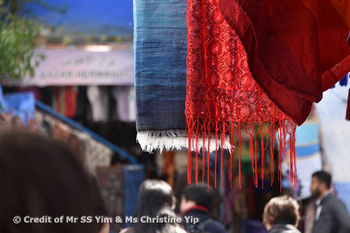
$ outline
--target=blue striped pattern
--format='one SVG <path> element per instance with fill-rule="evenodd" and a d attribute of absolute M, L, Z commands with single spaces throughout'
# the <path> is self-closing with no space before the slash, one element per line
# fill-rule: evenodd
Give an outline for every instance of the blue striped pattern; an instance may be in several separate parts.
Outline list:
<path fill-rule="evenodd" d="M 186 75 L 187 37 L 186 15 L 187 5 L 187 0 L 134 0 L 134 38 L 135 60 L 135 83 L 136 97 L 137 119 L 137 127 L 138 131 L 167 130 L 185 130 L 185 124 Z"/>

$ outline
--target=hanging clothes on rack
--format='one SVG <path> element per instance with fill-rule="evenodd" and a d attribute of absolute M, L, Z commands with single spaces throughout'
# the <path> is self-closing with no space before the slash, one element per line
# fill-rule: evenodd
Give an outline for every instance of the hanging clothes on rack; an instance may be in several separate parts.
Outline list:
<path fill-rule="evenodd" d="M 41 112 L 37 110 L 36 115 L 36 120 L 37 124 L 41 127 L 41 133 L 46 131 L 45 135 L 48 135 L 54 139 L 60 141 L 69 145 L 77 152 L 80 150 L 83 162 L 91 173 L 95 174 L 97 167 L 106 167 L 110 166 L 113 153 L 111 149 L 101 143 L 96 141 L 92 137 L 85 133 L 75 129 L 51 116 Z"/>
<path fill-rule="evenodd" d="M 89 86 L 87 89 L 87 95 L 92 108 L 92 115 L 93 121 L 97 122 L 102 121 L 100 122 L 104 122 L 108 121 L 109 105 L 109 98 L 108 94 L 107 87 L 97 86 Z"/>
<path fill-rule="evenodd" d="M 65 86 L 63 87 L 54 87 L 53 94 L 53 108 L 58 112 L 65 116 L 70 118 L 74 118 L 76 116 L 77 106 L 78 89 L 77 87 L 69 86 Z"/>
<path fill-rule="evenodd" d="M 114 98 L 115 98 L 117 105 L 116 109 L 117 111 L 118 120 L 124 122 L 135 122 L 136 118 L 136 113 L 135 96 L 134 92 L 135 90 L 133 86 L 116 86 L 115 88 L 114 86 L 112 93 Z"/>

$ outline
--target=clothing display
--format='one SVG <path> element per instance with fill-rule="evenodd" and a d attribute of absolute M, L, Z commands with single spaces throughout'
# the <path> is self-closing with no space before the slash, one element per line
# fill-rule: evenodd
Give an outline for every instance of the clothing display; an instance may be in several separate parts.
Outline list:
<path fill-rule="evenodd" d="M 115 166 L 110 167 L 98 168 L 96 176 L 99 186 L 102 198 L 108 210 L 109 216 L 121 216 L 122 218 L 127 217 L 131 217 L 134 213 L 136 209 L 137 203 L 137 199 L 138 193 L 140 186 L 145 179 L 145 174 L 143 165 L 122 165 L 120 164 Z M 113 232 L 118 232 L 121 228 L 130 226 L 130 222 L 125 222 L 123 221 L 119 223 L 114 221 L 110 226 Z"/>
<path fill-rule="evenodd" d="M 248 58 L 247 68 L 251 71 L 254 79 L 264 91 L 279 108 L 295 122 L 300 125 L 304 122 L 309 114 L 313 102 L 319 102 L 322 98 L 322 92 L 330 88 L 350 71 L 350 49 L 349 45 L 350 15 L 345 9 L 349 9 L 349 2 L 326 0 L 309 1 L 299 0 L 293 1 L 267 0 L 258 1 L 244 0 L 219 0 L 220 9 L 226 21 L 238 35 Z"/>
<path fill-rule="evenodd" d="M 68 87 L 63 86 L 61 87 L 54 87 L 53 90 L 53 108 L 58 112 L 65 116 L 69 117 L 70 118 L 74 118 L 76 115 L 77 105 L 78 89 L 77 87 L 67 86 Z"/>
<path fill-rule="evenodd" d="M 19 122 L 17 123 L 21 124 L 26 125 L 31 122 L 30 121 L 34 119 L 35 107 L 35 99 L 33 93 L 29 92 L 25 92 L 21 93 L 15 93 L 7 94 L 3 96 L 3 105 L 1 110 L 0 108 L 0 112 L 3 112 L 8 114 L 12 116 L 18 117 Z"/>
<path fill-rule="evenodd" d="M 219 147 L 231 149 L 230 164 L 233 164 L 234 137 L 235 133 L 239 136 L 238 151 L 241 158 L 242 137 L 246 134 L 249 138 L 250 159 L 257 162 L 257 150 L 261 151 L 261 166 L 264 171 L 266 145 L 270 144 L 272 162 L 275 158 L 279 161 L 289 145 L 291 149 L 291 179 L 294 179 L 294 149 L 296 124 L 273 103 L 268 96 L 253 78 L 249 68 L 248 57 L 238 36 L 226 21 L 219 8 L 219 0 L 207 0 L 204 4 L 199 0 L 189 0 L 187 21 L 188 29 L 187 84 L 186 109 L 186 116 L 188 128 L 188 148 L 198 153 L 201 148 L 208 154 L 213 150 L 217 152 Z M 273 151 L 276 133 L 280 143 L 279 154 L 275 157 Z M 261 135 L 261 145 L 259 148 L 257 142 L 258 135 Z M 255 174 L 257 174 L 257 163 L 255 162 L 253 168 Z M 271 141 L 265 141 L 265 135 L 270 137 Z M 232 165 L 229 180 L 232 181 Z M 239 165 L 239 176 L 241 176 L 241 165 Z M 223 153 L 214 155 L 223 157 Z M 257 175 L 254 183 L 257 187 Z M 223 167 L 221 163 L 221 175 L 223 172 Z M 191 182 L 190 175 L 187 182 Z M 189 160 L 192 155 L 189 151 Z"/>
<path fill-rule="evenodd" d="M 118 86 L 113 88 L 113 95 L 117 103 L 117 109 L 116 107 L 118 118 L 118 120 L 124 122 L 135 122 L 136 118 L 136 114 L 135 95 L 135 90 L 133 86 Z"/>
<path fill-rule="evenodd" d="M 106 89 L 106 87 L 94 86 L 89 86 L 87 89 L 87 95 L 92 108 L 92 119 L 97 122 L 99 121 L 104 122 L 108 120 L 109 99 L 108 93 Z"/>
<path fill-rule="evenodd" d="M 39 133 L 44 136 L 47 136 L 65 143 L 71 147 L 76 153 L 76 154 L 86 167 L 94 175 L 97 167 L 108 167 L 111 163 L 111 159 L 113 152 L 110 148 L 95 140 L 87 134 L 78 130 L 72 128 L 68 125 L 53 117 L 47 114 L 45 114 L 39 111 L 35 111 L 35 121 L 31 122 L 27 127 L 28 130 L 34 131 Z"/>
<path fill-rule="evenodd" d="M 91 138 L 89 135 L 82 133 L 77 132 L 76 134 L 78 138 L 82 145 L 85 155 L 86 163 L 88 167 L 88 169 L 91 173 L 95 174 L 96 168 L 101 167 L 109 167 L 111 163 L 112 155 L 113 154 L 112 150 L 101 143 L 98 142 Z"/>
<path fill-rule="evenodd" d="M 142 165 L 126 165 L 124 168 L 124 181 L 126 185 L 123 187 L 125 188 L 124 195 L 125 200 L 124 209 L 124 216 L 131 216 L 133 215 L 135 211 L 137 206 L 137 202 L 134 200 L 137 200 L 140 186 L 145 179 L 145 167 Z M 128 227 L 130 226 L 130 222 L 124 223 L 124 227 Z"/>
<path fill-rule="evenodd" d="M 187 43 L 187 33 L 186 20 L 187 0 L 170 0 L 166 1 L 148 0 L 134 0 L 134 39 L 135 61 L 135 81 L 137 120 L 137 139 L 144 151 L 152 151 L 159 148 L 168 150 L 173 149 L 180 149 L 187 144 L 186 137 L 185 103 L 186 93 L 186 65 Z"/>

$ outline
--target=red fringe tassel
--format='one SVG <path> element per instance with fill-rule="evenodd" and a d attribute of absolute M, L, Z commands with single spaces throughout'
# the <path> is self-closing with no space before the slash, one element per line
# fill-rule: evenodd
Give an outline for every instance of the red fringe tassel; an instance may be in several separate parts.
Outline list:
<path fill-rule="evenodd" d="M 202 160 L 202 183 L 206 179 L 209 186 L 210 160 L 210 154 L 211 140 L 215 140 L 215 188 L 217 188 L 218 170 L 217 172 L 218 162 L 218 151 L 220 148 L 220 167 L 221 187 L 224 187 L 223 179 L 224 173 L 224 167 L 225 161 L 230 164 L 226 167 L 230 170 L 227 172 L 231 188 L 233 187 L 234 177 L 234 150 L 238 148 L 238 164 L 239 188 L 242 188 L 242 174 L 241 159 L 242 147 L 244 143 L 244 138 L 248 138 L 250 156 L 252 168 L 254 185 L 258 188 L 259 182 L 259 172 L 258 158 L 260 153 L 261 165 L 261 172 L 260 177 L 263 185 L 265 177 L 265 170 L 266 150 L 270 147 L 269 151 L 271 164 L 270 171 L 271 185 L 273 185 L 274 179 L 274 151 L 276 139 L 279 141 L 278 166 L 278 179 L 282 188 L 282 161 L 286 156 L 289 146 L 290 172 L 290 179 L 292 184 L 297 185 L 297 178 L 295 146 L 296 138 L 295 134 L 296 128 L 296 124 L 290 120 L 283 120 L 276 122 L 264 122 L 256 124 L 239 122 L 230 124 L 223 122 L 208 123 L 199 119 L 190 119 L 188 122 L 189 149 L 188 156 L 188 183 L 191 183 L 192 167 L 191 168 L 192 151 L 195 151 L 195 156 L 196 160 L 195 167 L 195 181 L 198 185 L 198 156 L 200 149 L 203 155 Z M 224 157 L 222 146 L 229 137 L 230 141 L 230 151 L 228 159 Z M 234 147 L 236 133 L 238 137 L 237 147 Z M 258 137 L 260 137 L 260 149 L 258 143 Z M 202 140 L 202 145 L 198 145 L 200 140 Z M 215 134 L 209 133 L 214 130 Z"/>

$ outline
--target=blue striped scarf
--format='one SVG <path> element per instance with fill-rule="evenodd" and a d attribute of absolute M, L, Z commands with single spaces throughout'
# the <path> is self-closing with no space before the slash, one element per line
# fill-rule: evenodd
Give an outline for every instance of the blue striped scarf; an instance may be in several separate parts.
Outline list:
<path fill-rule="evenodd" d="M 135 61 L 135 81 L 137 120 L 138 141 L 144 150 L 151 151 L 158 148 L 181 148 L 186 141 L 185 136 L 186 123 L 185 116 L 186 84 L 187 29 L 186 20 L 187 0 L 134 0 L 134 39 Z"/>

